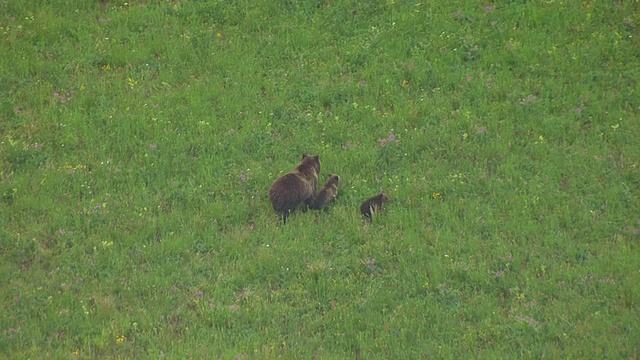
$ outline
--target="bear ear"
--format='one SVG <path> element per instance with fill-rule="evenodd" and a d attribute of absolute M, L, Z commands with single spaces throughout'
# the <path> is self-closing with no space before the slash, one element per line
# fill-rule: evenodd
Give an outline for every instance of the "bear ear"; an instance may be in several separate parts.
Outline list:
<path fill-rule="evenodd" d="M 303 152 L 302 159 L 303 159 L 309 155 L 305 152 L 304 154 Z"/>
<path fill-rule="evenodd" d="M 315 159 L 319 161 L 319 155 L 315 155 L 315 157 L 314 155 Z"/>

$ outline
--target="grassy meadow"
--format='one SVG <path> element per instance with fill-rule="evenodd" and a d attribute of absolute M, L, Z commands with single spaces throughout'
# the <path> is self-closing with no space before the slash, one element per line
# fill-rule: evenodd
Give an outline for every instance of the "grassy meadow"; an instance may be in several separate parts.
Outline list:
<path fill-rule="evenodd" d="M 0 358 L 13 359 L 203 359 L 421 359 L 561 359 L 639 359 L 640 339 L 640 1 L 405 1 L 401 0 L 141 1 L 4 0 L 0 2 L 0 279 Z M 330 172 L 341 175 L 340 195 L 328 212 L 296 212 L 282 227 L 266 195 L 274 179 L 295 167 L 304 152 L 321 155 L 321 184 Z M 359 203 L 383 190 L 393 200 L 368 224 L 359 213 Z"/>

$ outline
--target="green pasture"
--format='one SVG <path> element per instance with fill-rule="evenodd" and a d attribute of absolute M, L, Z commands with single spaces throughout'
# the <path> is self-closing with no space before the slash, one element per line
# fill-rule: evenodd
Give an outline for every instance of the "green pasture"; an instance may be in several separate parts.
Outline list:
<path fill-rule="evenodd" d="M 640 1 L 556 1 L 250 0 L 134 1 L 3 0 L 0 9 L 0 359 L 638 359 L 640 343 Z M 275 178 L 294 168 L 304 152 L 321 156 L 321 184 L 331 172 L 341 176 L 340 196 L 328 211 L 296 212 L 282 227 L 266 195 Z M 383 190 L 392 199 L 371 223 L 363 220 L 358 205 Z"/>

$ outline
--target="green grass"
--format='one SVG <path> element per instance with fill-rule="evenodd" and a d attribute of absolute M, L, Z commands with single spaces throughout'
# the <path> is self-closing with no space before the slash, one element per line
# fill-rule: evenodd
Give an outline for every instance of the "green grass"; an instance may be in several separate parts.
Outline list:
<path fill-rule="evenodd" d="M 0 3 L 0 250 L 0 358 L 219 358 L 223 359 L 364 358 L 590 358 L 637 359 L 640 346 L 640 265 L 638 259 L 640 234 L 640 4 L 636 1 L 508 1 L 484 2 L 327 1 L 200 1 L 92 2 L 8 0 Z M 296 213 L 281 227 L 266 194 L 274 179 L 295 166 L 303 152 L 321 155 L 323 182 L 329 172 L 341 175 L 340 196 L 329 212 Z M 359 203 L 383 190 L 394 200 L 369 224 L 360 218 Z"/>

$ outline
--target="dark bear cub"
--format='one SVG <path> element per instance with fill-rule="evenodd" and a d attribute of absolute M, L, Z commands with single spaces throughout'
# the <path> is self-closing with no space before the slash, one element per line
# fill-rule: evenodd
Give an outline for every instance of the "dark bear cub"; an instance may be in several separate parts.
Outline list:
<path fill-rule="evenodd" d="M 336 198 L 338 194 L 338 190 L 337 186 L 340 181 L 340 177 L 335 174 L 330 174 L 328 179 L 323 188 L 319 190 L 315 197 L 314 203 L 311 207 L 314 209 L 323 210 L 321 209 L 328 210 L 328 207 L 332 201 Z"/>
<path fill-rule="evenodd" d="M 295 169 L 285 174 L 276 180 L 269 189 L 269 196 L 273 207 L 276 212 L 281 215 L 285 224 L 287 218 L 296 208 L 300 203 L 312 206 L 317 189 L 318 179 L 318 175 L 320 171 L 320 163 L 318 154 L 314 156 L 303 154 L 301 161 Z"/>
<path fill-rule="evenodd" d="M 372 215 L 378 211 L 382 210 L 384 202 L 390 201 L 389 197 L 383 193 L 379 193 L 378 195 L 369 199 L 360 205 L 360 211 L 367 219 L 372 220 Z"/>

